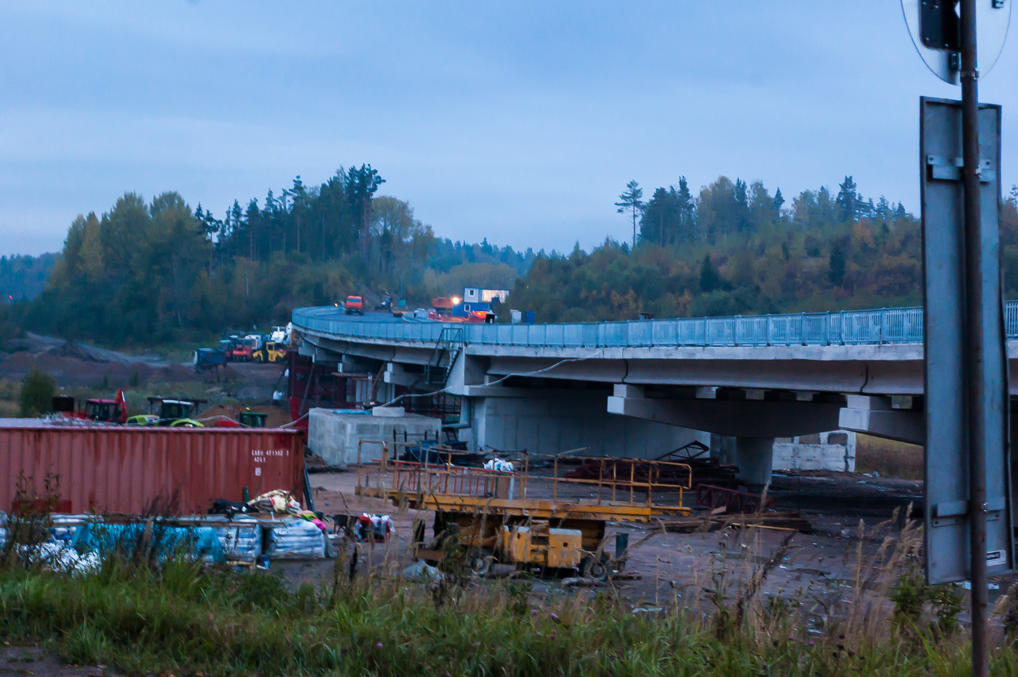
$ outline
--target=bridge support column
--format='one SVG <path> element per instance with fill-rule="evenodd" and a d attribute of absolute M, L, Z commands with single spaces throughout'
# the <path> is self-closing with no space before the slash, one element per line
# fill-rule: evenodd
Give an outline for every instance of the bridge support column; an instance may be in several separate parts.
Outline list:
<path fill-rule="evenodd" d="M 756 492 L 762 491 L 764 485 L 770 482 L 773 465 L 773 437 L 747 436 L 735 436 L 712 434 L 710 440 L 710 457 L 724 464 L 735 464 L 738 468 L 738 478 L 747 485 L 750 490 Z"/>
<path fill-rule="evenodd" d="M 733 462 L 737 464 L 739 471 L 739 477 L 748 487 L 752 491 L 757 492 L 762 491 L 764 486 L 770 483 L 772 471 L 774 437 L 758 437 L 740 436 L 735 438 Z"/>

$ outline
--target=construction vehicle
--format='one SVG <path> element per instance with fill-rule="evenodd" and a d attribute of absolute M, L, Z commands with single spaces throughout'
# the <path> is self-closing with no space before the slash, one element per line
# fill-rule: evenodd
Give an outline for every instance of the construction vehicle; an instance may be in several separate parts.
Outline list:
<path fill-rule="evenodd" d="M 356 314 L 363 315 L 365 303 L 362 296 L 351 295 L 346 298 L 344 305 L 345 314 Z"/>
<path fill-rule="evenodd" d="M 205 427 L 202 423 L 194 418 L 199 405 L 207 400 L 172 399 L 154 396 L 148 398 L 149 406 L 149 413 L 133 416 L 126 422 L 131 425 L 154 425 L 174 427 Z"/>
<path fill-rule="evenodd" d="M 274 363 L 279 362 L 285 359 L 287 354 L 287 349 L 285 345 L 274 341 L 266 341 L 263 345 L 252 352 L 252 360 L 264 363 Z"/>
<path fill-rule="evenodd" d="M 292 322 L 285 326 L 273 326 L 269 336 L 269 340 L 285 346 L 289 345 L 292 331 Z"/>
<path fill-rule="evenodd" d="M 253 346 L 245 342 L 243 338 L 233 344 L 233 346 L 228 354 L 230 361 L 250 361 L 253 350 Z"/>
<path fill-rule="evenodd" d="M 428 313 L 428 319 L 436 321 L 456 323 L 491 324 L 495 322 L 496 316 L 488 302 L 463 302 L 457 297 L 450 298 L 444 297 L 438 297 L 432 300 L 433 310 Z"/>
<path fill-rule="evenodd" d="M 259 348 L 263 342 L 261 334 L 249 334 L 238 339 L 230 353 L 230 359 L 236 361 L 251 361 L 253 352 Z"/>
<path fill-rule="evenodd" d="M 589 577 L 602 578 L 623 565 L 625 555 L 616 548 L 614 561 L 604 553 L 605 528 L 608 521 L 648 522 L 661 516 L 689 516 L 691 509 L 683 505 L 683 492 L 692 487 L 692 470 L 687 463 L 648 461 L 647 477 L 619 476 L 608 458 L 578 459 L 598 463 L 603 471 L 596 479 L 578 479 L 560 476 L 557 456 L 552 457 L 552 476 L 529 474 L 530 455 L 525 455 L 523 472 L 501 471 L 454 465 L 455 451 L 442 449 L 449 456 L 443 464 L 388 460 L 388 449 L 374 465 L 359 466 L 356 495 L 388 499 L 397 506 L 434 511 L 434 541 L 425 546 L 423 522 L 415 530 L 414 539 L 417 557 L 432 562 L 442 560 L 450 551 L 450 538 L 454 547 L 466 549 L 468 566 L 483 576 L 495 561 L 523 568 L 574 569 Z M 682 474 L 686 481 L 660 481 Z"/>
<path fill-rule="evenodd" d="M 200 348 L 194 351 L 193 362 L 194 368 L 197 373 L 203 373 L 217 368 L 224 365 L 227 361 L 226 354 L 222 349 L 212 348 Z"/>
<path fill-rule="evenodd" d="M 85 402 L 84 410 L 76 410 L 76 399 L 67 395 L 60 395 L 52 398 L 52 411 L 63 417 L 104 423 L 123 424 L 127 422 L 128 418 L 127 407 L 123 389 L 119 389 L 114 399 L 89 398 Z"/>
<path fill-rule="evenodd" d="M 197 403 L 189 400 L 181 400 L 165 399 L 160 402 L 159 415 L 159 425 L 167 425 L 171 427 L 203 427 L 203 424 L 193 418 L 197 409 Z"/>

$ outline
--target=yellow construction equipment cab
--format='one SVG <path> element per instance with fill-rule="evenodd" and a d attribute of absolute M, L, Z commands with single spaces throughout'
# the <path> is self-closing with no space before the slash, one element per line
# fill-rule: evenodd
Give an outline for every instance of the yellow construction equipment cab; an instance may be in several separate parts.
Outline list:
<path fill-rule="evenodd" d="M 286 347 L 281 343 L 268 341 L 252 353 L 252 360 L 259 362 L 265 362 L 274 363 L 282 361 L 286 357 L 287 353 Z"/>

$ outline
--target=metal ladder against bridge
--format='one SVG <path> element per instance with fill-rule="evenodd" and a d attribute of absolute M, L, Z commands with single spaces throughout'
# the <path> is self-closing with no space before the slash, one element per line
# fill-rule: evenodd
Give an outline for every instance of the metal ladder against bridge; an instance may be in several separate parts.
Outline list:
<path fill-rule="evenodd" d="M 465 338 L 463 327 L 443 327 L 430 358 L 425 368 L 425 378 L 427 384 L 446 384 L 449 372 L 463 346 Z M 444 356 L 448 356 L 446 364 L 442 367 L 442 361 Z"/>

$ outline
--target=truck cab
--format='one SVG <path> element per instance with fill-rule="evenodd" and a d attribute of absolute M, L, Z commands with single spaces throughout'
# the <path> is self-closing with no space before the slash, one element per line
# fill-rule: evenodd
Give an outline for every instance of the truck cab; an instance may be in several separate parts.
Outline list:
<path fill-rule="evenodd" d="M 229 354 L 230 360 L 235 361 L 248 361 L 252 360 L 253 353 L 260 345 L 260 338 L 256 335 L 248 335 L 238 340 Z"/>
<path fill-rule="evenodd" d="M 355 314 L 363 315 L 364 307 L 364 300 L 362 296 L 354 295 L 349 295 L 344 302 L 344 309 L 346 314 Z"/>
<path fill-rule="evenodd" d="M 99 422 L 108 422 L 123 423 L 126 419 L 118 402 L 114 400 L 98 399 L 88 399 L 85 404 L 84 418 Z"/>

